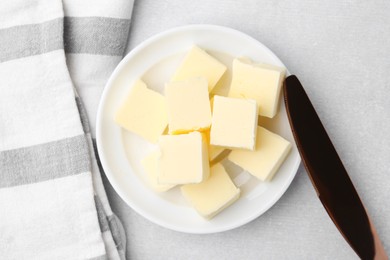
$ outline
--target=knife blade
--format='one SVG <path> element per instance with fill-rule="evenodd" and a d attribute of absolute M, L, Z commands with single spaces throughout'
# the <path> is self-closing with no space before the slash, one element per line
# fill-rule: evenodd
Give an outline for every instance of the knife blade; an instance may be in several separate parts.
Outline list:
<path fill-rule="evenodd" d="M 287 76 L 284 86 L 284 99 L 291 129 L 303 162 L 307 172 L 321 202 L 332 220 L 345 239 L 356 253 L 362 259 L 388 259 L 386 253 L 374 227 L 344 166 L 303 87 L 295 75 Z"/>

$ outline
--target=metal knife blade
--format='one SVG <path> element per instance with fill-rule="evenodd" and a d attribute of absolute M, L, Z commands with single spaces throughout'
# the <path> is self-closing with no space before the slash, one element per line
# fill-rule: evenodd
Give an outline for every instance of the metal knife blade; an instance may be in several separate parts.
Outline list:
<path fill-rule="evenodd" d="M 361 259 L 388 259 L 381 242 L 373 226 L 354 186 L 316 112 L 305 91 L 296 76 L 292 75 L 286 78 L 284 89 L 285 104 L 291 128 L 306 170 L 317 193 L 319 198 L 331 219 L 349 244 Z"/>

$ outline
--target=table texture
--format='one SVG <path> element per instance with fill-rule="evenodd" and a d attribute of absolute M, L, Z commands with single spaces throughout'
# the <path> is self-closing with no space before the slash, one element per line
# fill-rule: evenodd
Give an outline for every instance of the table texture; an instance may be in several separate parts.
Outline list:
<path fill-rule="evenodd" d="M 175 27 L 190 24 L 215 24 L 234 28 L 250 35 L 274 51 L 292 73 L 298 76 L 312 101 L 352 180 L 372 218 L 387 252 L 390 252 L 390 102 L 390 1 L 319 0 L 303 1 L 276 0 L 272 1 L 258 0 L 235 1 L 231 0 L 201 0 L 193 1 L 167 0 L 163 1 L 139 0 L 135 2 L 127 52 L 154 34 Z M 126 205 L 116 193 L 103 175 L 105 184 L 113 210 L 121 220 L 126 230 L 128 259 L 358 259 L 331 221 L 316 195 L 304 168 L 301 166 L 292 184 L 280 200 L 267 212 L 248 224 L 233 230 L 216 234 L 202 235 L 185 234 L 169 230 L 149 222 Z"/>

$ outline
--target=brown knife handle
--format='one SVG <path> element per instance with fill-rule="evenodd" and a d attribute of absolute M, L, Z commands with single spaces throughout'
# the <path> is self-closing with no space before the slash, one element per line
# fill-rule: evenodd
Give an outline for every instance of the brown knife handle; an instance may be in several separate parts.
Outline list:
<path fill-rule="evenodd" d="M 387 260 L 389 259 L 384 248 L 382 243 L 376 230 L 374 226 L 370 217 L 368 216 L 372 233 L 373 235 L 374 241 L 375 253 L 374 260 Z"/>

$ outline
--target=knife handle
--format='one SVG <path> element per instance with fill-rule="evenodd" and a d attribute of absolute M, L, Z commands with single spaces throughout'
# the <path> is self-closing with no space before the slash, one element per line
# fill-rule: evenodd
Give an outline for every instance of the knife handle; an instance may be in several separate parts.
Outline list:
<path fill-rule="evenodd" d="M 369 221 L 371 230 L 373 235 L 374 241 L 375 253 L 374 260 L 387 260 L 389 259 L 384 248 L 377 232 L 374 226 L 370 217 L 369 215 L 368 217 Z"/>

